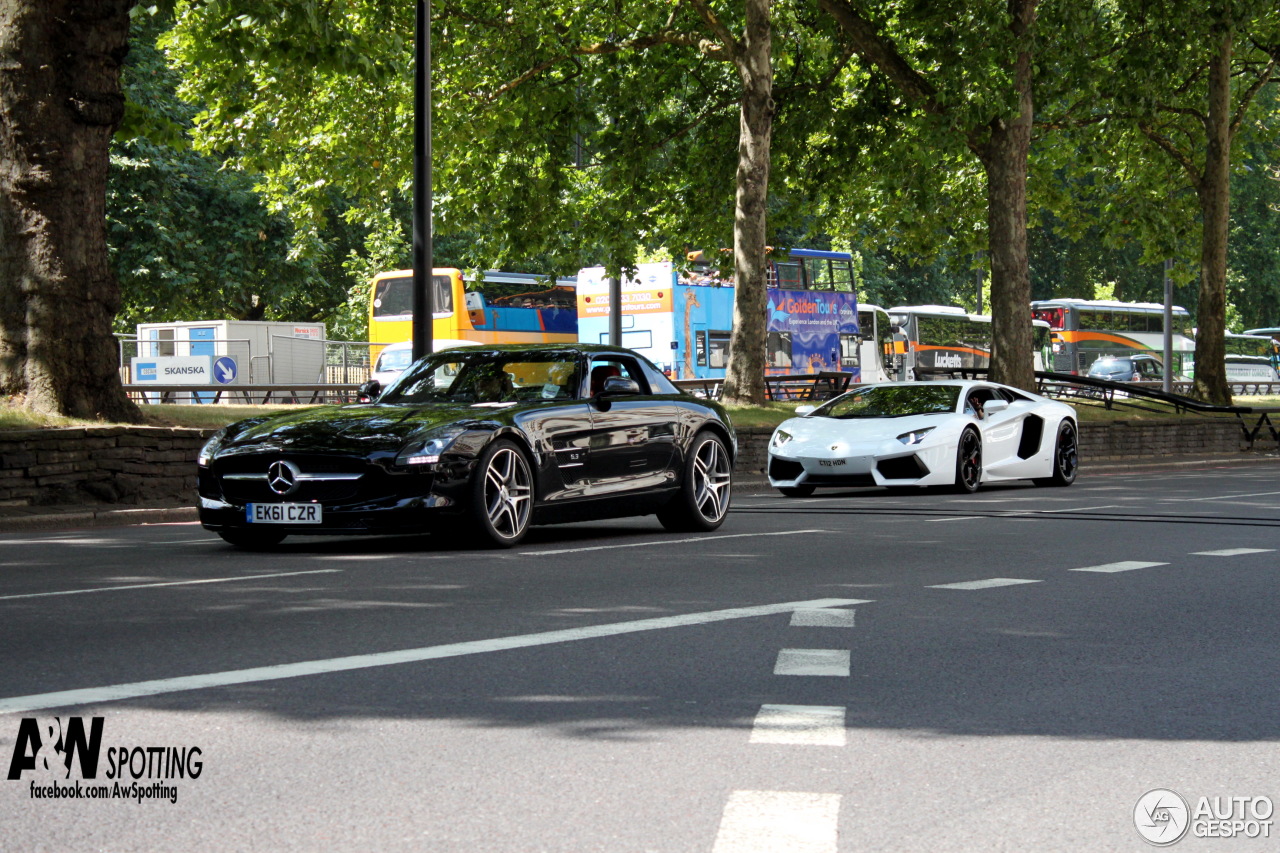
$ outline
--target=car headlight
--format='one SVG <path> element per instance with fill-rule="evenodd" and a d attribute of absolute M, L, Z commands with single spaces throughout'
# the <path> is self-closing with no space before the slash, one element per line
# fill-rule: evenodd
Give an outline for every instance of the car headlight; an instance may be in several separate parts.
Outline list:
<path fill-rule="evenodd" d="M 794 436 L 788 432 L 779 429 L 774 432 L 771 441 L 771 446 L 777 448 L 781 447 L 792 440 Z"/>
<path fill-rule="evenodd" d="M 213 455 L 220 446 L 228 431 L 228 427 L 223 427 L 214 434 L 203 446 L 199 452 L 197 462 L 199 466 L 206 467 L 209 465 Z"/>
<path fill-rule="evenodd" d="M 935 427 L 928 427 L 923 429 L 915 430 L 897 436 L 897 440 L 907 445 L 914 445 L 920 443 L 924 437 L 935 429 Z"/>
<path fill-rule="evenodd" d="M 410 467 L 437 463 L 443 453 L 465 430 L 457 429 L 427 438 L 417 439 L 408 443 L 401 449 L 396 458 L 396 465 Z"/>

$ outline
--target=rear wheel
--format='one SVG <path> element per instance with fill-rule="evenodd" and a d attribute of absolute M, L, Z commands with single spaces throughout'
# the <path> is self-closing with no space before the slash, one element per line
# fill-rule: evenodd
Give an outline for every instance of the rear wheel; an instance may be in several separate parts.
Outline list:
<path fill-rule="evenodd" d="M 1076 428 L 1072 422 L 1064 420 L 1059 427 L 1053 461 L 1053 468 L 1051 476 L 1046 478 L 1037 478 L 1032 481 L 1037 485 L 1046 486 L 1069 486 L 1075 481 L 1078 471 L 1078 442 Z"/>
<path fill-rule="evenodd" d="M 500 439 L 488 445 L 481 455 L 473 475 L 470 514 L 471 526 L 478 535 L 479 544 L 490 547 L 513 547 L 524 537 L 530 525 L 534 495 L 533 481 L 528 461 L 517 445 L 508 440 Z"/>
<path fill-rule="evenodd" d="M 712 432 L 701 432 L 694 437 L 686 457 L 684 474 L 680 490 L 672 500 L 657 513 L 659 520 L 666 529 L 674 531 L 709 531 L 717 529 L 722 523 L 730 506 L 732 483 L 732 461 L 724 442 Z"/>
<path fill-rule="evenodd" d="M 976 492 L 981 482 L 982 468 L 982 451 L 980 435 L 970 426 L 964 430 L 958 442 L 955 487 L 958 491 L 969 493 Z"/>
<path fill-rule="evenodd" d="M 276 546 L 286 538 L 287 534 L 279 531 L 233 528 L 217 531 L 222 539 L 237 548 L 245 550 L 265 550 Z"/>
<path fill-rule="evenodd" d="M 808 497 L 814 493 L 815 487 L 811 485 L 800 485 L 789 487 L 777 487 L 781 494 L 787 497 L 797 498 Z"/>

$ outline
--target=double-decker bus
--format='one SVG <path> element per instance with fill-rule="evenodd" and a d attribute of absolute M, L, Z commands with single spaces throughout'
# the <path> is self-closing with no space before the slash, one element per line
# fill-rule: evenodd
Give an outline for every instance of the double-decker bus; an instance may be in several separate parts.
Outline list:
<path fill-rule="evenodd" d="M 884 381 L 883 347 L 888 335 L 888 314 L 874 306 L 859 306 L 854 291 L 852 256 L 848 253 L 794 249 L 780 250 L 770 259 L 766 315 L 761 318 L 767 337 L 766 374 L 779 375 L 836 371 L 852 373 L 851 381 Z M 622 345 L 643 353 L 675 379 L 723 378 L 728 360 L 736 291 L 731 280 L 722 278 L 694 253 L 690 270 L 679 270 L 670 262 L 639 265 L 635 274 L 621 281 L 622 317 Z M 592 343 L 609 341 L 609 290 L 603 267 L 593 267 L 578 271 L 579 340 Z"/>
<path fill-rule="evenodd" d="M 1139 353 L 1150 354 L 1163 360 L 1164 334 L 1164 305 L 1152 303 L 1128 303 L 1104 300 L 1053 299 L 1031 302 L 1032 318 L 1047 321 L 1053 336 L 1053 371 L 1085 376 L 1094 360 L 1102 356 L 1121 356 Z M 1194 358 L 1193 323 L 1188 311 L 1173 305 L 1172 361 L 1171 377 L 1188 376 Z"/>
<path fill-rule="evenodd" d="M 909 380 L 926 379 L 934 375 L 957 370 L 989 368 L 993 336 L 990 315 L 969 314 L 959 307 L 932 305 L 914 306 L 899 306 L 888 309 L 891 331 L 890 374 L 894 379 Z M 1033 368 L 1042 371 L 1051 352 L 1050 328 L 1048 322 L 1033 319 Z"/>
<path fill-rule="evenodd" d="M 435 268 L 432 277 L 433 339 L 472 342 L 479 344 L 567 342 L 577 340 L 576 278 L 551 279 L 531 274 L 489 271 L 474 279 L 455 268 Z M 412 270 L 382 272 L 373 278 L 370 290 L 369 341 L 376 344 L 398 343 L 412 339 Z"/>

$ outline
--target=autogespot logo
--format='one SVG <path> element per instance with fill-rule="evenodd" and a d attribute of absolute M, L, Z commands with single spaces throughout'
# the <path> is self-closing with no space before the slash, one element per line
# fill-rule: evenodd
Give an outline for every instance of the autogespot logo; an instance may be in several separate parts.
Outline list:
<path fill-rule="evenodd" d="M 1187 802 L 1176 792 L 1166 789 L 1154 789 L 1141 796 L 1134 809 L 1134 823 L 1140 835 L 1148 842 L 1157 846 L 1166 846 L 1174 844 L 1183 838 L 1189 826 L 1190 811 Z"/>

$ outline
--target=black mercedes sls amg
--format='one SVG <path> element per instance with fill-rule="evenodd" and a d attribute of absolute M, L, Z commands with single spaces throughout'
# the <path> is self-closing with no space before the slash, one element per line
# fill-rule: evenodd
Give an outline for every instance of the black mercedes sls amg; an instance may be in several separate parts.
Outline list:
<path fill-rule="evenodd" d="M 736 438 L 728 416 L 719 404 L 682 393 L 649 361 L 627 349 L 583 344 L 456 347 L 419 359 L 385 390 L 370 382 L 361 389 L 369 403 L 313 408 L 239 421 L 218 432 L 202 449 L 197 466 L 201 523 L 234 545 L 249 548 L 271 547 L 289 535 L 466 532 L 474 543 L 505 548 L 520 542 L 531 525 L 652 514 L 671 530 L 708 531 L 719 527 L 729 510 Z"/>

